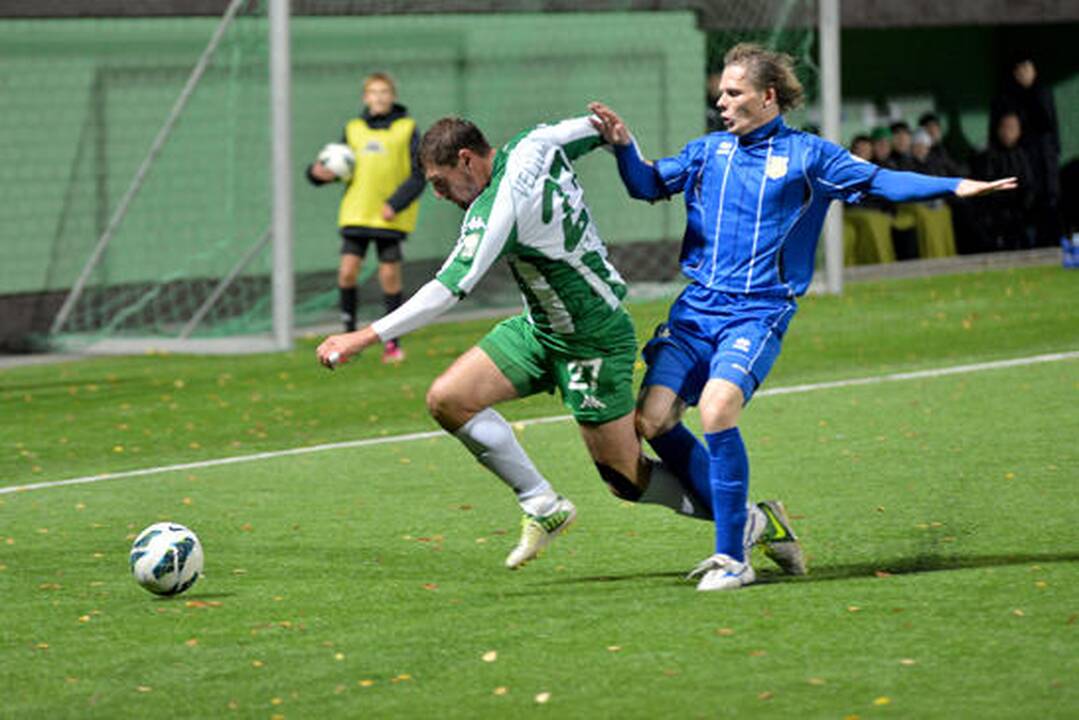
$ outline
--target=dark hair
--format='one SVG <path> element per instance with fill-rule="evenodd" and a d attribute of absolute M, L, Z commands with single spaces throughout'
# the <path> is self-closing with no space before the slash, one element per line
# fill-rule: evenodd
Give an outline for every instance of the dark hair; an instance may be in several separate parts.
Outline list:
<path fill-rule="evenodd" d="M 849 144 L 852 149 L 857 143 L 864 142 L 872 143 L 872 138 L 868 135 L 863 133 L 854 136 Z"/>
<path fill-rule="evenodd" d="M 921 127 L 934 122 L 940 124 L 939 116 L 933 112 L 926 112 L 921 115 L 918 120 L 918 125 Z"/>
<path fill-rule="evenodd" d="M 794 58 L 784 53 L 768 50 L 754 43 L 739 43 L 730 49 L 724 57 L 724 65 L 740 65 L 744 67 L 751 84 L 759 91 L 764 91 L 770 87 L 775 89 L 780 112 L 784 112 L 797 107 L 803 102 L 804 90 L 794 71 Z"/>
<path fill-rule="evenodd" d="M 893 135 L 898 132 L 905 132 L 910 133 L 911 129 L 907 122 L 903 121 L 897 121 L 890 124 L 890 129 Z"/>
<path fill-rule="evenodd" d="M 420 144 L 419 158 L 424 166 L 436 165 L 453 167 L 457 166 L 459 150 L 466 148 L 480 155 L 485 155 L 490 152 L 491 148 L 482 132 L 470 121 L 455 117 L 445 117 L 435 122 L 425 133 Z"/>

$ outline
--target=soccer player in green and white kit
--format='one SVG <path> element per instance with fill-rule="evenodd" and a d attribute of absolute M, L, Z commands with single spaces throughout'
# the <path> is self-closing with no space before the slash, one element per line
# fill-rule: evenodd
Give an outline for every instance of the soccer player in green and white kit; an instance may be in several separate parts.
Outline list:
<path fill-rule="evenodd" d="M 425 133 L 419 151 L 425 174 L 436 194 L 466 210 L 456 245 L 438 273 L 400 308 L 358 331 L 328 337 L 317 349 L 318 360 L 330 368 L 387 337 L 399 337 L 428 323 L 465 297 L 499 258 L 506 258 L 527 305 L 524 313 L 501 322 L 435 380 L 426 397 L 432 416 L 514 491 L 523 512 L 521 539 L 504 562 L 511 570 L 527 563 L 576 519 L 576 507 L 555 491 L 528 458 L 505 419 L 491 406 L 557 387 L 579 425 L 582 437 L 602 477 L 616 496 L 629 500 L 661 504 L 687 515 L 710 519 L 711 513 L 660 463 L 643 456 L 635 430 L 632 375 L 637 343 L 631 319 L 620 303 L 627 286 L 609 260 L 570 162 L 604 143 L 587 116 L 526 130 L 496 152 L 473 123 L 457 118 L 442 118 Z"/>

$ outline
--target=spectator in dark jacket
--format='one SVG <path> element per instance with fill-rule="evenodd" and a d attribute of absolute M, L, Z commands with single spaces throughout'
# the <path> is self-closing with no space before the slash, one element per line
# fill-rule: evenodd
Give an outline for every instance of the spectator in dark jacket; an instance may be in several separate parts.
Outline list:
<path fill-rule="evenodd" d="M 926 112 L 918 120 L 919 128 L 928 134 L 931 141 L 931 146 L 929 151 L 930 161 L 933 167 L 944 168 L 943 176 L 965 176 L 968 172 L 962 165 L 953 159 L 943 144 L 943 132 L 939 117 L 934 112 Z"/>
<path fill-rule="evenodd" d="M 987 249 L 1006 250 L 1024 249 L 1032 246 L 1035 239 L 1034 218 L 1031 213 L 1036 200 L 1032 166 L 1026 151 L 1021 142 L 1022 128 L 1019 115 L 1010 112 L 1001 115 L 991 133 L 987 150 L 974 159 L 974 176 L 983 178 L 996 177 L 1001 173 L 1019 178 L 1019 188 L 1010 194 L 978 199 L 976 206 L 982 227 L 982 235 L 989 245 Z"/>
<path fill-rule="evenodd" d="M 1015 114 L 1022 128 L 1021 146 L 1025 150 L 1033 172 L 1034 208 L 1036 231 L 1036 244 L 1042 246 L 1054 245 L 1059 242 L 1062 232 L 1059 210 L 1060 186 L 1059 169 L 1060 147 L 1059 130 L 1055 105 L 1051 89 L 1039 80 L 1036 67 L 1029 55 L 1022 55 L 1012 64 L 999 94 L 992 103 L 990 118 L 990 128 L 998 128 L 1002 117 L 1008 114 Z"/>
<path fill-rule="evenodd" d="M 902 171 L 914 171 L 914 160 L 911 153 L 912 135 L 909 125 L 904 121 L 899 121 L 891 124 L 890 129 L 891 133 L 892 149 L 890 157 L 893 168 Z"/>

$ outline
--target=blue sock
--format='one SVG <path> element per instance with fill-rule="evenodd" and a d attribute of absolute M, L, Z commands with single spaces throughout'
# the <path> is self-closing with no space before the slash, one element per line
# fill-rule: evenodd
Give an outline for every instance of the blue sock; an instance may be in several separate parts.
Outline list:
<path fill-rule="evenodd" d="M 707 449 L 683 423 L 679 423 L 665 434 L 648 440 L 649 444 L 667 467 L 673 471 L 685 488 L 691 490 L 706 507 L 712 508 L 712 495 L 710 475 L 710 457 Z"/>
<path fill-rule="evenodd" d="M 747 517 L 746 502 L 748 497 L 749 471 L 748 456 L 738 428 L 734 427 L 717 433 L 711 433 L 704 435 L 710 451 L 710 473 L 713 511 L 715 519 L 716 543 L 716 552 L 725 554 L 738 561 L 745 562 L 743 540 L 744 528 Z"/>

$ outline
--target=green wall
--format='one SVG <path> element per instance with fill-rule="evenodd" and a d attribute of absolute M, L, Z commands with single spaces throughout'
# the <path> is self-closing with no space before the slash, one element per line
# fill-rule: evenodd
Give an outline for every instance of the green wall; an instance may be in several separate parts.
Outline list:
<path fill-rule="evenodd" d="M 604 99 L 624 114 L 650 156 L 673 152 L 704 129 L 699 97 L 705 45 L 691 13 L 293 18 L 293 129 L 297 268 L 300 272 L 333 269 L 337 263 L 336 215 L 339 187 L 309 187 L 302 170 L 323 143 L 339 138 L 343 124 L 358 111 L 361 77 L 372 70 L 389 70 L 398 80 L 401 99 L 423 126 L 448 113 L 476 120 L 494 144 L 535 123 L 583 113 L 588 100 Z M 218 21 L 211 19 L 0 21 L 0 188 L 6 200 L 0 212 L 0 238 L 9 260 L 0 267 L 0 294 L 69 287 L 103 229 Z M 231 30 L 116 235 L 95 281 L 114 283 L 221 275 L 262 233 L 269 217 L 269 144 L 265 21 L 246 17 Z M 607 154 L 597 153 L 578 164 L 595 219 L 608 242 L 679 237 L 684 219 L 678 202 L 654 208 L 628 200 Z M 443 256 L 456 236 L 461 211 L 427 193 L 422 200 L 421 221 L 406 251 L 411 259 Z M 261 258 L 251 272 L 266 270 Z"/>

